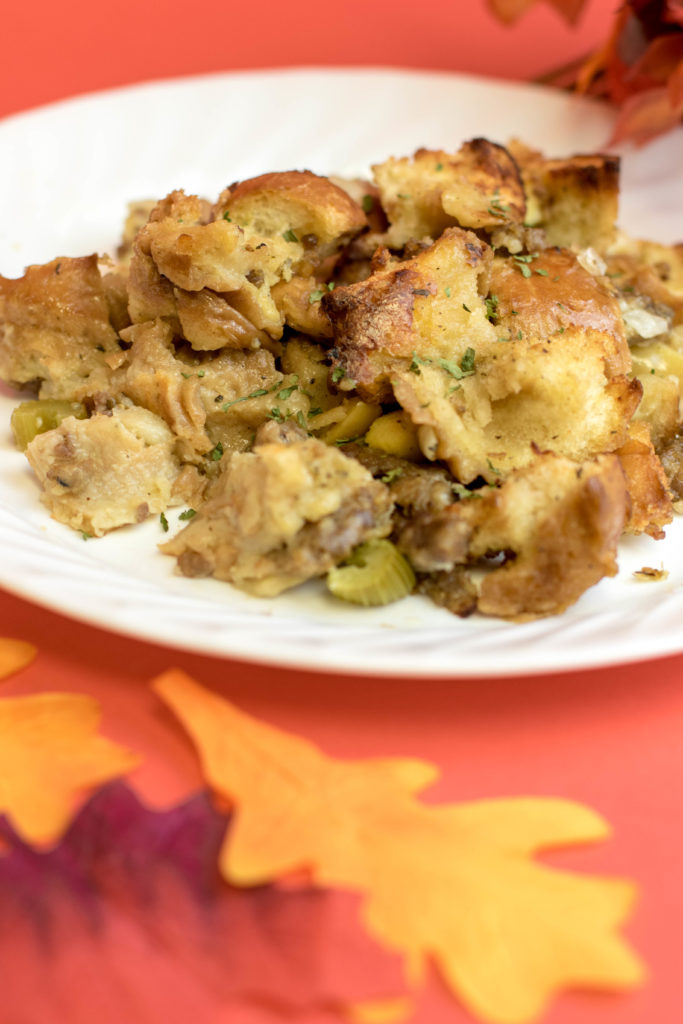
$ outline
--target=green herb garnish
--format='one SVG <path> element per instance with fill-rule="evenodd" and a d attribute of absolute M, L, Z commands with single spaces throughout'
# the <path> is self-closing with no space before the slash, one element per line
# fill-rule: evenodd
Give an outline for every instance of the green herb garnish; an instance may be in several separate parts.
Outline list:
<path fill-rule="evenodd" d="M 230 407 L 241 402 L 268 394 L 268 390 L 261 388 L 247 395 L 223 404 L 221 408 L 223 412 L 227 411 Z"/>

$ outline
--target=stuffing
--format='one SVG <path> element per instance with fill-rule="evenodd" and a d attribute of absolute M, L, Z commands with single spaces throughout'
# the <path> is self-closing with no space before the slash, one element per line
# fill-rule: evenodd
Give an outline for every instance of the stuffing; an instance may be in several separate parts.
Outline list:
<path fill-rule="evenodd" d="M 494 257 L 490 248 L 470 233 L 449 227 L 438 241 L 413 258 L 379 270 L 364 282 L 336 289 L 321 300 L 335 330 L 333 355 L 344 381 L 352 382 L 367 399 L 384 401 L 392 394 L 415 423 L 425 456 L 446 461 L 456 479 L 466 484 L 481 476 L 489 480 L 531 460 L 533 445 L 580 460 L 620 446 L 643 391 L 638 381 L 628 379 L 631 361 L 617 301 L 603 282 L 583 268 L 572 252 L 554 249 L 526 256 Z"/>
<path fill-rule="evenodd" d="M 619 160 L 599 153 L 552 160 L 514 140 L 505 147 L 478 137 L 454 152 L 430 148 L 374 165 L 372 179 L 329 179 L 304 170 L 268 173 L 228 186 L 214 202 L 179 190 L 131 205 L 116 260 L 91 256 L 29 267 L 18 280 L 0 279 L 0 377 L 15 385 L 39 388 L 39 398 L 16 409 L 11 426 L 43 489 L 42 499 L 55 519 L 94 537 L 184 502 L 193 511 L 185 527 L 162 547 L 185 576 L 212 576 L 262 598 L 325 575 L 330 593 L 365 604 L 394 600 L 413 589 L 457 615 L 483 614 L 521 620 L 560 613 L 597 581 L 616 572 L 616 545 L 624 532 L 661 538 L 675 510 L 683 510 L 683 248 L 632 239 L 616 230 Z M 377 575 L 387 572 L 396 586 L 377 586 Z M 351 571 L 359 591 L 340 586 Z"/>
<path fill-rule="evenodd" d="M 212 497 L 176 537 L 162 546 L 166 553 L 177 557 L 179 570 L 186 575 L 212 575 L 258 596 L 272 596 L 303 581 L 324 574 L 366 540 L 385 536 L 391 529 L 391 500 L 388 490 L 355 461 L 313 438 L 289 443 L 265 442 L 248 453 L 232 455 Z"/>
<path fill-rule="evenodd" d="M 399 547 L 418 570 L 441 573 L 433 583 L 448 599 L 447 575 L 460 566 L 503 555 L 502 563 L 490 564 L 478 588 L 476 607 L 483 613 L 509 618 L 531 618 L 560 613 L 603 576 L 617 574 L 616 551 L 627 513 L 627 493 L 622 470 L 617 456 L 600 456 L 595 460 L 578 464 L 550 453 L 541 453 L 525 468 L 514 471 L 501 487 L 481 489 L 434 515 L 416 518 L 398 539 Z M 456 593 L 462 590 L 463 572 L 455 575 Z"/>
<path fill-rule="evenodd" d="M 17 279 L 0 278 L 0 378 L 14 385 L 39 384 L 39 397 L 78 400 L 98 392 L 109 391 L 112 386 L 111 360 L 120 354 L 117 335 L 110 320 L 110 306 L 96 255 L 79 258 L 59 258 L 47 264 L 30 266 L 22 277 Z"/>
<path fill-rule="evenodd" d="M 171 500 L 172 489 L 181 469 L 173 452 L 175 438 L 163 420 L 145 409 L 120 407 L 109 414 L 97 414 L 85 420 L 68 417 L 57 428 L 37 436 L 27 447 L 26 455 L 43 489 L 42 498 L 52 517 L 78 531 L 97 537 L 122 525 L 137 523 L 164 510 Z"/>
<path fill-rule="evenodd" d="M 620 158 L 601 154 L 577 155 L 564 159 L 549 159 L 515 139 L 507 147 L 520 169 L 528 202 L 527 223 L 543 228 L 549 245 L 580 249 L 593 247 L 602 253 L 615 238 L 618 210 Z"/>
<path fill-rule="evenodd" d="M 237 353 L 230 348 L 201 356 L 188 349 L 175 345 L 171 329 L 163 320 L 133 326 L 122 333 L 130 345 L 122 372 L 122 389 L 125 395 L 137 404 L 161 416 L 169 425 L 177 438 L 187 444 L 186 452 L 192 451 L 201 455 L 212 450 L 219 440 L 228 448 L 227 435 L 221 437 L 220 429 L 247 419 L 249 430 L 265 419 L 272 408 L 278 407 L 277 393 L 287 380 L 277 371 L 272 353 L 261 349 Z M 308 409 L 299 395 L 293 395 L 291 404 L 295 412 Z"/>
<path fill-rule="evenodd" d="M 488 290 L 493 254 L 489 246 L 472 233 L 458 228 L 448 228 L 438 240 L 411 259 L 400 262 L 392 260 L 378 268 L 367 280 L 346 286 L 338 286 L 321 299 L 322 307 L 331 320 L 334 332 L 333 359 L 341 387 L 354 388 L 369 402 L 390 399 L 395 371 L 402 367 L 409 368 L 414 354 L 421 360 L 462 360 L 469 347 L 477 349 L 495 343 L 496 332 L 488 319 L 484 298 Z"/>
<path fill-rule="evenodd" d="M 450 154 L 442 150 L 419 149 L 412 158 L 390 159 L 372 168 L 381 203 L 390 225 L 384 241 L 390 248 L 400 248 L 411 240 L 439 237 L 447 227 L 456 225 L 465 228 L 494 230 L 507 222 L 522 224 L 525 217 L 525 200 L 522 182 L 515 162 L 505 149 L 484 139 L 476 139 L 463 145 L 457 153 Z"/>
<path fill-rule="evenodd" d="M 672 521 L 673 515 L 671 495 L 664 469 L 654 450 L 648 425 L 642 421 L 634 421 L 630 426 L 627 440 L 617 451 L 625 478 L 630 505 L 624 531 L 631 533 L 646 533 L 657 539 L 664 536 L 663 527 Z"/>
<path fill-rule="evenodd" d="M 242 228 L 249 239 L 285 239 L 293 248 L 289 250 L 298 272 L 309 273 L 330 257 L 339 253 L 351 240 L 368 226 L 363 209 L 341 188 L 328 179 L 306 171 L 290 171 L 266 174 L 232 185 L 221 194 L 214 209 L 216 219 L 228 218 Z"/>

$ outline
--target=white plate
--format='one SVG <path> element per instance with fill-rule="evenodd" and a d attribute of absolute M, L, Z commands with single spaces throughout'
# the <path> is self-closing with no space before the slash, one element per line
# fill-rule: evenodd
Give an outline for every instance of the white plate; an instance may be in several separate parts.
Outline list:
<path fill-rule="evenodd" d="M 56 257 L 108 251 L 116 244 L 126 203 L 129 199 L 161 195 L 175 187 L 212 196 L 232 180 L 269 170 L 307 167 L 321 173 L 363 172 L 371 162 L 409 153 L 420 145 L 451 148 L 478 134 L 502 142 L 514 134 L 554 155 L 601 148 L 610 132 L 612 114 L 599 105 L 539 88 L 461 76 L 380 70 L 336 71 L 296 70 L 218 75 L 156 83 L 87 96 L 11 118 L 0 124 L 0 188 L 6 199 L 0 243 L 0 273 L 18 276 L 26 264 Z M 161 526 L 153 521 L 89 542 L 49 519 L 40 506 L 37 489 L 23 457 L 12 449 L 7 425 L 0 429 L 0 581 L 6 588 L 63 613 L 112 630 L 200 652 L 320 670 L 392 675 L 449 676 L 510 675 L 613 664 L 683 651 L 683 521 L 673 525 L 665 542 L 629 538 L 622 546 L 619 578 L 602 581 L 561 617 L 518 626 L 478 617 L 460 621 L 417 596 L 381 610 L 361 610 L 334 601 L 315 583 L 272 601 L 249 598 L 216 581 L 175 578 L 172 560 L 155 552 Z M 679 182 L 683 158 L 683 130 L 625 156 L 621 224 L 633 233 L 669 242 L 683 238 L 683 198 Z M 636 583 L 631 574 L 637 567 L 663 564 L 670 574 L 666 582 Z M 12 400 L 0 395 L 0 423 L 7 424 Z"/>

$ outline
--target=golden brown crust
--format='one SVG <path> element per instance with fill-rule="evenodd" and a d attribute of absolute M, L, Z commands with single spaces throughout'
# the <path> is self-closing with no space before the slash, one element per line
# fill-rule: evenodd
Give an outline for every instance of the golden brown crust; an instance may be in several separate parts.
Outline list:
<path fill-rule="evenodd" d="M 322 306 L 333 324 L 335 345 L 333 355 L 336 365 L 346 378 L 356 382 L 359 392 L 370 402 L 390 397 L 391 377 L 402 361 L 410 364 L 414 354 L 423 359 L 462 358 L 468 346 L 489 342 L 496 335 L 487 319 L 482 295 L 487 288 L 492 256 L 490 248 L 473 233 L 457 228 L 448 228 L 438 241 L 412 258 L 401 263 L 386 258 L 375 261 L 376 271 L 365 281 L 336 288 L 322 299 Z"/>
<path fill-rule="evenodd" d="M 333 333 L 329 318 L 321 306 L 320 299 L 328 291 L 327 285 L 318 281 L 314 278 L 295 276 L 289 281 L 282 281 L 274 286 L 271 293 L 274 301 L 287 326 L 298 332 L 305 333 L 315 338 L 330 338 Z"/>
<path fill-rule="evenodd" d="M 119 352 L 118 340 L 110 319 L 110 306 L 98 267 L 97 255 L 79 258 L 58 258 L 44 265 L 29 266 L 23 276 L 17 279 L 0 278 L 0 378 L 18 385 L 39 381 L 41 397 L 77 400 L 99 391 L 112 389 L 112 375 L 106 358 Z"/>
<path fill-rule="evenodd" d="M 493 230 L 506 223 L 522 223 L 525 213 L 525 200 L 522 182 L 515 162 L 505 148 L 479 137 L 464 144 L 456 154 L 450 154 L 442 150 L 419 149 L 412 158 L 390 159 L 373 167 L 373 173 L 390 226 L 386 236 L 387 245 L 399 249 L 412 239 L 437 238 L 449 226 L 488 230 Z"/>
<path fill-rule="evenodd" d="M 626 509 L 626 490 L 620 465 L 616 456 L 602 456 L 593 463 L 580 466 L 550 465 L 549 477 L 562 476 L 559 486 L 550 484 L 544 507 L 524 523 L 519 493 L 515 493 L 523 483 L 521 476 L 508 481 L 503 489 L 510 488 L 491 520 L 485 524 L 477 539 L 482 554 L 495 537 L 497 549 L 505 536 L 505 530 L 496 538 L 496 526 L 515 515 L 518 521 L 513 531 L 517 536 L 517 545 L 510 545 L 516 555 L 514 559 L 486 576 L 480 588 L 478 608 L 482 613 L 520 620 L 561 613 L 604 576 L 615 576 L 617 571 L 617 546 L 624 524 Z M 553 456 L 541 456 L 545 461 Z"/>
<path fill-rule="evenodd" d="M 613 240 L 618 211 L 620 162 L 618 157 L 604 154 L 577 155 L 564 159 L 546 159 L 539 153 L 513 140 L 507 146 L 520 167 L 529 200 L 529 214 L 535 226 L 541 226 L 545 231 L 549 244 L 569 248 L 595 247 L 599 251 L 604 251 Z"/>
<path fill-rule="evenodd" d="M 308 171 L 290 171 L 264 174 L 233 185 L 222 193 L 214 209 L 215 219 L 222 219 L 226 214 L 250 234 L 270 238 L 293 234 L 292 243 L 301 243 L 301 250 L 297 255 L 299 262 L 318 266 L 331 255 L 338 252 L 356 235 L 367 228 L 367 219 L 362 209 L 344 190 L 325 178 Z"/>
<path fill-rule="evenodd" d="M 652 444 L 648 425 L 643 422 L 635 422 L 630 425 L 628 440 L 617 451 L 625 477 L 630 503 L 630 509 L 625 526 L 625 532 L 639 534 L 644 532 L 657 539 L 664 537 L 663 527 L 672 521 L 673 515 L 671 496 L 666 475 Z"/>

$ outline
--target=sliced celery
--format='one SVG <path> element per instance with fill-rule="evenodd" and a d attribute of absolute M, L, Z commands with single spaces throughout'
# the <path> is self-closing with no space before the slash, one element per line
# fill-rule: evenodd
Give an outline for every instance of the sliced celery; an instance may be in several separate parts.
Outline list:
<path fill-rule="evenodd" d="M 54 429 L 66 418 L 72 416 L 81 419 L 87 418 L 87 412 L 83 404 L 64 400 L 50 399 L 24 401 L 14 409 L 11 418 L 11 426 L 17 447 L 23 451 L 32 440 L 39 434 Z"/>
<path fill-rule="evenodd" d="M 389 540 L 372 540 L 356 548 L 345 564 L 330 570 L 327 576 L 327 587 L 337 597 L 346 601 L 366 606 L 381 606 L 400 600 L 411 592 L 415 584 L 415 578 L 412 568 L 394 545 Z"/>

